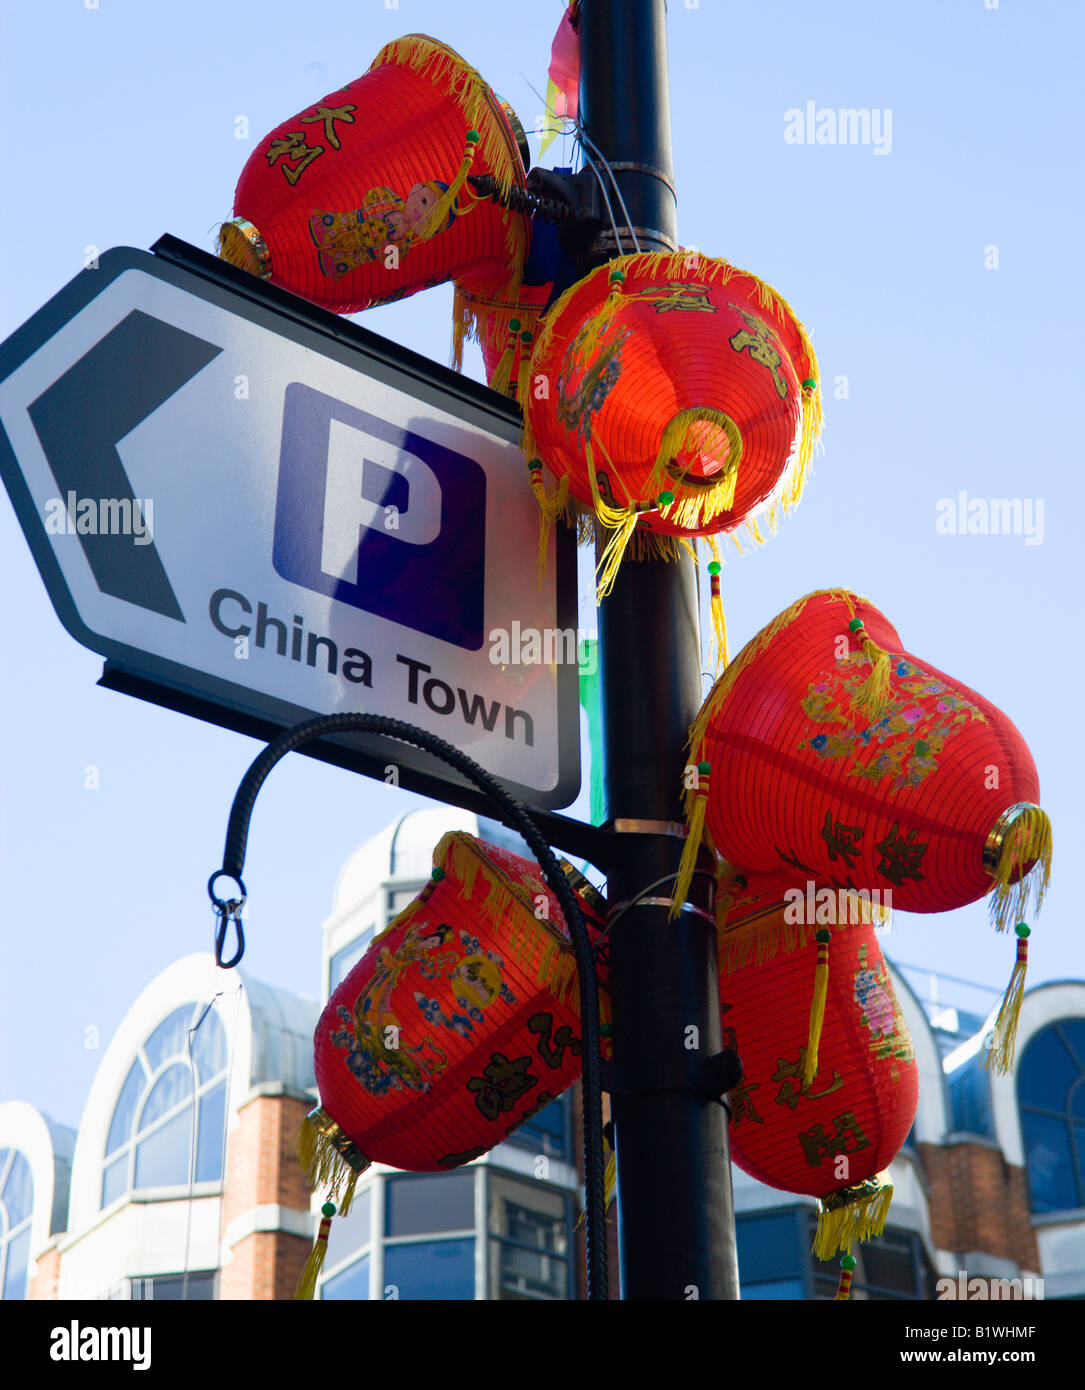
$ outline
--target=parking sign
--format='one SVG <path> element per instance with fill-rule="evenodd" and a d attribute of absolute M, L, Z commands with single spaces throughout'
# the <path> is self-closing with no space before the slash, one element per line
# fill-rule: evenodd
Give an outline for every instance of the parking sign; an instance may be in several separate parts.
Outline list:
<path fill-rule="evenodd" d="M 551 810 L 575 800 L 580 781 L 575 559 L 571 535 L 556 527 L 542 586 L 536 576 L 538 517 L 518 446 L 519 413 L 511 401 L 198 251 L 170 242 L 170 259 L 122 247 L 83 272 L 0 348 L 0 469 L 59 617 L 76 640 L 107 657 L 108 682 L 240 728 L 296 722 L 311 715 L 356 710 L 406 719 L 456 744 L 532 806 Z M 403 782 L 460 801 L 455 775 L 404 745 L 347 739 L 364 771 L 405 770 Z M 508 633 L 572 634 L 525 663 Z"/>

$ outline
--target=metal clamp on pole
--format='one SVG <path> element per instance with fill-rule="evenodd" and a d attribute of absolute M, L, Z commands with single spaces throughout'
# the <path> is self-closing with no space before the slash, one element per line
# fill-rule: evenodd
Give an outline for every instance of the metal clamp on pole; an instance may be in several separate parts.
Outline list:
<path fill-rule="evenodd" d="M 707 1057 L 693 1049 L 681 1056 L 660 1056 L 653 1066 L 641 1069 L 635 1091 L 630 1084 L 624 1068 L 615 1062 L 603 1062 L 603 1089 L 612 1095 L 627 1096 L 634 1094 L 639 1096 L 669 1092 L 692 1094 L 711 1100 L 718 1100 L 740 1083 L 743 1074 L 741 1060 L 735 1051 L 726 1049 Z"/>

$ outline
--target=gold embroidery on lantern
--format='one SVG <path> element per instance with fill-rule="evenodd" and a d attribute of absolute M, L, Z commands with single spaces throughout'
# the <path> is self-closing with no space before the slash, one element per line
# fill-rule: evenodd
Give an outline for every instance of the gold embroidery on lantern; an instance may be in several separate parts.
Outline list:
<path fill-rule="evenodd" d="M 304 132 L 292 131 L 275 140 L 269 145 L 266 156 L 268 165 L 274 166 L 279 159 L 285 161 L 279 166 L 290 184 L 295 186 L 307 166 L 324 152 L 324 147 L 320 145 L 309 147 Z M 300 164 L 290 165 L 287 161 L 301 160 Z"/>
<path fill-rule="evenodd" d="M 337 150 L 341 148 L 340 141 L 334 129 L 334 120 L 341 120 L 345 123 L 350 124 L 354 123 L 353 112 L 357 109 L 355 105 L 347 104 L 332 108 L 322 103 L 317 106 L 313 115 L 300 117 L 301 123 L 323 122 L 324 126 L 325 137 L 332 148 Z"/>
<path fill-rule="evenodd" d="M 728 340 L 731 346 L 738 353 L 748 349 L 752 360 L 767 368 L 772 376 L 777 394 L 782 400 L 787 398 L 787 382 L 780 369 L 782 358 L 776 338 L 761 320 L 741 309 L 740 305 L 732 303 L 731 307 L 737 311 L 748 325 L 748 330 L 740 330 Z"/>
<path fill-rule="evenodd" d="M 786 1106 L 793 1111 L 796 1107 L 800 1099 L 819 1099 L 838 1090 L 844 1084 L 840 1074 L 834 1070 L 832 1083 L 819 1091 L 814 1091 L 804 1078 L 807 1049 L 800 1048 L 797 1062 L 791 1062 L 786 1058 L 777 1058 L 777 1066 L 770 1079 L 782 1082 L 775 1098 L 775 1103 Z"/>
<path fill-rule="evenodd" d="M 841 1153 L 853 1153 L 870 1146 L 870 1142 L 866 1137 L 852 1111 L 846 1111 L 833 1118 L 834 1134 L 828 1136 L 823 1125 L 815 1125 L 808 1131 L 797 1136 L 807 1162 L 812 1167 L 819 1167 L 826 1157 L 833 1157 Z M 855 1141 L 850 1147 L 849 1138 Z"/>

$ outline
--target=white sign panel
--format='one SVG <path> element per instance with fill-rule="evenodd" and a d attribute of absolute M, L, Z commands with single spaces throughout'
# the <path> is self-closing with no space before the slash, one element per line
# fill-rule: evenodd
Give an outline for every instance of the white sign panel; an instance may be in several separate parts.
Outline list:
<path fill-rule="evenodd" d="M 243 291 L 146 253 L 118 249 L 80 276 L 0 349 L 0 420 L 6 440 L 0 466 L 59 615 L 73 635 L 123 669 L 236 710 L 286 723 L 314 714 L 362 711 L 414 722 L 459 747 L 531 804 L 547 809 L 569 804 L 579 787 L 575 569 L 566 534 L 551 540 L 547 579 L 537 582 L 538 514 L 518 446 L 516 408 L 480 387 L 257 281 Z M 403 764 L 434 771 L 428 759 L 404 755 Z"/>

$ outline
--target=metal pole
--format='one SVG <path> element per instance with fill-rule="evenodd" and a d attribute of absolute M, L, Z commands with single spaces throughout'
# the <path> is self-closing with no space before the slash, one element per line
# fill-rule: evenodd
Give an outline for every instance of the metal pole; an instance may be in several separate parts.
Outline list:
<path fill-rule="evenodd" d="M 617 1161 L 621 1286 L 624 1299 L 735 1299 L 738 1285 L 726 1112 L 698 1083 L 698 1068 L 721 1047 L 715 925 L 705 911 L 707 880 L 696 878 L 691 908 L 670 923 L 666 904 L 673 883 L 654 889 L 615 924 L 611 949 L 616 1083 L 612 1101 Z M 702 701 L 696 569 L 686 556 L 679 563 L 625 560 L 599 615 L 608 824 L 625 834 L 607 880 L 611 904 L 632 901 L 655 881 L 676 873 L 683 840 L 666 826 L 680 821 L 686 735 Z M 674 250 L 676 239 L 665 34 L 665 0 L 583 0 L 580 10 L 580 109 L 583 131 L 611 165 L 643 251 Z M 632 249 L 619 248 L 608 231 L 590 249 L 584 269 Z M 607 190 L 621 227 L 619 204 L 611 184 Z"/>

